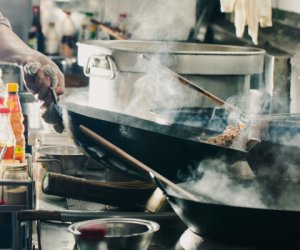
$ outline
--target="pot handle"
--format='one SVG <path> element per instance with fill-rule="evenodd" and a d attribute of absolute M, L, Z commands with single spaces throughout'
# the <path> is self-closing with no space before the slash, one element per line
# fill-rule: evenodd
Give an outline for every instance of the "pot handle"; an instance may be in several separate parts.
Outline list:
<path fill-rule="evenodd" d="M 115 79 L 116 75 L 117 69 L 116 65 L 112 57 L 108 55 L 93 55 L 88 58 L 88 59 L 86 64 L 84 68 L 84 72 L 85 76 L 89 77 L 93 76 L 97 77 L 101 77 L 106 79 L 111 80 Z"/>
<path fill-rule="evenodd" d="M 153 172 L 149 172 L 150 175 L 153 180 L 157 186 L 161 189 L 163 193 L 169 201 L 175 204 L 176 204 L 176 200 L 171 196 L 170 196 L 166 190 L 166 189 L 162 182 L 157 178 Z"/>

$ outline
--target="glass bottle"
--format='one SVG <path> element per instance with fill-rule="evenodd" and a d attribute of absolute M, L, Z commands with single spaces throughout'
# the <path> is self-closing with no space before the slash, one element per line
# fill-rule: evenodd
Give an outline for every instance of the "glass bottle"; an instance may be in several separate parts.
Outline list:
<path fill-rule="evenodd" d="M 58 35 L 55 28 L 55 23 L 53 22 L 49 22 L 47 32 L 46 30 L 45 39 L 45 53 L 49 55 L 57 55 L 59 50 L 59 40 Z"/>
<path fill-rule="evenodd" d="M 40 20 L 40 10 L 39 6 L 33 6 L 32 10 L 33 14 L 32 22 L 28 36 L 27 44 L 32 48 L 39 51 L 43 53 L 44 51 L 44 37 Z"/>
<path fill-rule="evenodd" d="M 72 57 L 75 55 L 76 39 L 75 40 L 76 30 L 75 25 L 72 20 L 70 16 L 71 16 L 71 12 L 67 11 L 65 11 L 66 15 L 66 17 L 63 21 L 62 26 L 62 37 L 60 51 L 61 55 L 67 57 L 71 58 Z"/>
<path fill-rule="evenodd" d="M 0 107 L 0 150 L 2 150 L 4 146 L 7 146 L 6 152 L 3 158 L 3 160 L 12 160 L 14 159 L 15 145 L 15 137 L 11 126 L 10 119 L 10 109 L 6 107 Z"/>
<path fill-rule="evenodd" d="M 21 163 L 19 161 L 15 160 L 13 161 L 3 162 L 3 175 L 2 179 L 7 180 L 26 181 L 30 180 L 30 178 L 27 171 L 27 165 L 26 161 L 25 161 Z M 3 187 L 3 198 L 4 204 L 9 205 L 25 205 L 26 203 L 26 194 L 27 190 L 26 186 L 9 186 L 9 185 Z"/>
<path fill-rule="evenodd" d="M 19 160 L 20 162 L 24 161 L 25 157 L 25 138 L 24 134 L 25 128 L 23 123 L 24 119 L 22 112 L 22 110 L 19 99 L 18 92 L 18 84 L 16 83 L 7 83 L 7 89 L 8 95 L 7 102 L 7 106 L 10 110 L 10 121 L 13 132 L 15 136 L 16 141 L 15 154 L 15 159 Z"/>

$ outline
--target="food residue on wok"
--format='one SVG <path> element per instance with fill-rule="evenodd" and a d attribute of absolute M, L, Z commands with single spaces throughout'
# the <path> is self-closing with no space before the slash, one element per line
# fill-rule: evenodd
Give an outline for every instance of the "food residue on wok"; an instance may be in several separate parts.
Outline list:
<path fill-rule="evenodd" d="M 220 146 L 228 147 L 231 146 L 234 140 L 239 137 L 240 134 L 242 129 L 243 129 L 247 126 L 244 123 L 240 122 L 239 122 L 237 126 L 227 126 L 223 133 L 219 135 L 211 137 L 206 141 L 209 143 L 214 144 Z"/>

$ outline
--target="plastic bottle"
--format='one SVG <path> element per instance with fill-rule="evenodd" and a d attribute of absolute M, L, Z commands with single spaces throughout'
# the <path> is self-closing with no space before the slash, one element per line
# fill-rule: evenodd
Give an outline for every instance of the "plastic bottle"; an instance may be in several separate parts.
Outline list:
<path fill-rule="evenodd" d="M 70 16 L 71 14 L 71 12 L 65 11 L 66 15 L 66 17 L 63 21 L 62 26 L 62 37 L 60 51 L 62 56 L 68 57 L 72 57 L 75 55 L 76 39 L 75 40 L 76 30 L 75 25 L 72 20 Z"/>
<path fill-rule="evenodd" d="M 94 14 L 90 12 L 85 12 L 85 17 L 82 21 L 80 27 L 80 31 L 79 40 L 83 41 L 88 40 L 96 39 L 97 37 L 97 26 L 96 24 L 92 22 L 92 19 Z"/>
<path fill-rule="evenodd" d="M 11 126 L 10 119 L 10 109 L 6 107 L 0 107 L 0 150 L 2 150 L 4 146 L 7 146 L 6 152 L 3 158 L 3 160 L 12 160 L 14 159 L 15 147 L 15 137 Z"/>
<path fill-rule="evenodd" d="M 58 35 L 55 28 L 55 23 L 53 22 L 49 22 L 47 32 L 46 30 L 45 39 L 45 53 L 49 55 L 57 55 L 59 50 L 59 40 Z"/>
<path fill-rule="evenodd" d="M 3 77 L 3 73 L 1 67 L 0 70 L 0 96 L 5 96 L 6 92 L 6 86 L 2 78 Z"/>
<path fill-rule="evenodd" d="M 127 30 L 127 14 L 125 13 L 121 13 L 119 14 L 118 27 L 119 31 L 123 34 L 126 34 Z"/>
<path fill-rule="evenodd" d="M 15 159 L 21 161 L 19 162 L 23 162 L 25 158 L 25 138 L 24 134 L 25 128 L 23 123 L 24 119 L 22 112 L 22 110 L 19 99 L 18 92 L 18 84 L 16 83 L 7 83 L 7 89 L 8 95 L 7 102 L 7 106 L 10 110 L 11 113 L 10 118 L 11 126 L 15 136 L 16 141 L 15 154 Z"/>

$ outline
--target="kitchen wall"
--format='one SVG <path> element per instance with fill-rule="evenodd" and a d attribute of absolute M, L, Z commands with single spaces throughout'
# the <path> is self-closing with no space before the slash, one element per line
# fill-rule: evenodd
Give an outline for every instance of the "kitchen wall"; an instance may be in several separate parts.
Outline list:
<path fill-rule="evenodd" d="M 298 0 L 272 0 L 272 4 L 273 8 L 280 9 L 286 11 L 298 13 L 300 13 L 300 1 Z"/>
<path fill-rule="evenodd" d="M 32 7 L 31 2 L 33 0 L 0 0 L 0 11 L 10 20 L 13 30 L 24 40 L 27 36 L 31 21 L 31 16 L 32 18 L 31 11 Z"/>
<path fill-rule="evenodd" d="M 97 17 L 101 21 L 109 22 L 113 26 L 118 26 L 119 19 L 119 15 L 125 13 L 127 16 L 126 21 L 128 29 L 131 34 L 131 39 L 143 39 L 148 40 L 152 39 L 157 40 L 186 40 L 188 37 L 191 29 L 195 25 L 196 13 L 196 0 L 187 0 L 183 1 L 179 0 L 164 0 L 163 2 L 160 0 L 116 0 L 112 1 L 106 0 L 95 0 L 83 1 L 73 0 L 68 3 L 70 4 L 54 4 L 54 0 L 42 0 L 41 5 L 43 25 L 45 27 L 50 20 L 56 20 L 56 27 L 61 27 L 60 22 L 62 22 L 64 15 L 60 9 L 65 9 L 72 8 L 72 18 L 79 28 L 80 22 L 84 17 L 81 11 L 89 11 L 96 12 Z M 76 2 L 78 4 L 71 5 Z"/>

